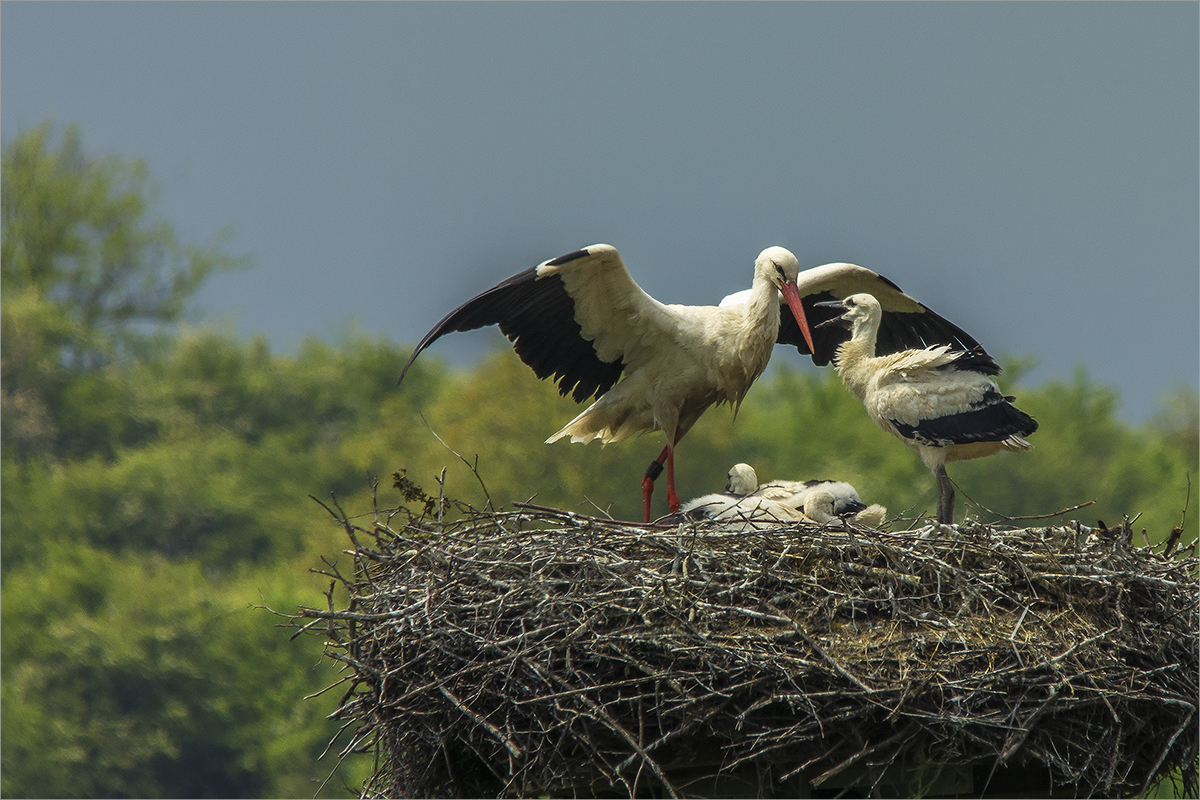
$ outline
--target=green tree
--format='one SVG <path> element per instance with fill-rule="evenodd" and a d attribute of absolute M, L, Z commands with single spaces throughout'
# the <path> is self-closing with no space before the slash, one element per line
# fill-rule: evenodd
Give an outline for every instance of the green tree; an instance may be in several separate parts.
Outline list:
<path fill-rule="evenodd" d="M 52 126 L 47 123 L 20 134 L 4 146 L 0 174 L 0 274 L 5 298 L 0 339 L 0 384 L 3 390 L 3 446 L 15 456 L 91 452 L 107 443 L 110 431 L 96 429 L 94 415 L 80 421 L 60 412 L 70 406 L 62 396 L 74 378 L 131 356 L 144 355 L 161 342 L 164 329 L 179 321 L 188 300 L 213 271 L 231 269 L 243 263 L 224 254 L 216 244 L 199 247 L 179 245 L 169 223 L 148 217 L 156 195 L 144 162 L 116 157 L 94 158 L 84 153 L 78 128 L 68 127 L 55 149 Z M 85 381 L 76 393 L 106 395 L 103 385 Z"/>
<path fill-rule="evenodd" d="M 204 797 L 312 796 L 318 789 L 322 769 L 316 762 L 332 731 L 324 718 L 337 698 L 301 699 L 334 681 L 334 669 L 319 663 L 319 643 L 292 642 L 271 627 L 272 619 L 246 602 L 263 590 L 294 607 L 316 591 L 309 580 L 283 579 L 211 583 L 197 564 L 150 557 L 117 556 L 72 542 L 52 546 L 54 569 L 24 567 L 5 577 L 3 611 L 4 653 L 0 706 L 5 730 L 0 792 L 5 796 L 111 797 Z"/>
<path fill-rule="evenodd" d="M 240 263 L 214 246 L 180 246 L 166 223 L 151 221 L 154 195 L 144 164 L 85 155 L 73 127 L 54 148 L 49 125 L 13 138 L 4 148 L 0 367 L 3 395 L 0 504 L 3 508 L 2 621 L 0 791 L 4 796 L 311 796 L 333 772 L 322 793 L 340 793 L 349 773 L 316 762 L 336 727 L 323 717 L 333 710 L 336 694 L 304 702 L 336 678 L 315 647 L 289 638 L 257 604 L 289 609 L 318 597 L 323 584 L 307 570 L 340 547 L 329 525 L 315 524 L 306 493 L 350 486 L 347 463 L 333 452 L 339 433 L 362 409 L 323 381 L 350 361 L 317 346 L 297 360 L 272 356 L 261 340 L 243 344 L 209 330 L 178 335 L 187 301 L 207 276 Z"/>
<path fill-rule="evenodd" d="M 486 501 L 472 473 L 449 448 L 477 466 L 495 504 L 536 497 L 536 502 L 595 514 L 598 507 L 627 520 L 641 516 L 637 477 L 663 445 L 658 434 L 608 447 L 540 443 L 578 411 L 548 383 L 538 381 L 510 352 L 497 352 L 469 372 L 446 375 L 432 395 L 406 396 L 404 389 L 385 400 L 387 412 L 374 429 L 362 429 L 356 452 L 379 475 L 403 465 L 409 477 L 428 488 L 444 466 L 449 494 L 480 506 Z M 1003 523 L 1002 516 L 1046 515 L 1093 499 L 1096 504 L 1051 522 L 1074 518 L 1093 526 L 1098 520 L 1117 525 L 1126 513 L 1156 541 L 1168 535 L 1191 497 L 1194 518 L 1198 460 L 1193 392 L 1182 390 L 1164 400 L 1164 409 L 1150 425 L 1132 426 L 1119 420 L 1117 394 L 1078 371 L 1071 381 L 1051 381 L 1039 388 L 1012 385 L 1028 358 L 1003 374 L 1005 391 L 1017 394 L 1017 404 L 1040 421 L 1031 453 L 1007 453 L 951 465 L 950 472 L 960 491 L 958 514 Z M 855 485 L 866 502 L 883 503 L 893 515 L 930 513 L 936 498 L 935 481 L 916 454 L 875 426 L 832 370 L 812 371 L 778 365 L 751 390 L 736 420 L 724 407 L 710 410 L 679 445 L 677 481 L 683 498 L 720 490 L 733 463 L 752 463 L 762 480 L 824 478 L 845 480 Z M 666 513 L 660 486 L 654 512 Z"/>

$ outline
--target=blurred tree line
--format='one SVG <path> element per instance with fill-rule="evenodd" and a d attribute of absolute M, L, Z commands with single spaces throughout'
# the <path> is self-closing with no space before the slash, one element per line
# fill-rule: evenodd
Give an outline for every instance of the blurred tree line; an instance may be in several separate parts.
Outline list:
<path fill-rule="evenodd" d="M 328 583 L 309 572 L 324 557 L 344 560 L 342 533 L 307 495 L 336 496 L 350 512 L 371 513 L 371 476 L 380 476 L 380 507 L 403 502 L 386 477 L 401 469 L 435 496 L 440 491 L 478 507 L 527 500 L 593 514 L 640 520 L 640 474 L 663 445 L 659 435 L 609 447 L 541 443 L 579 410 L 521 364 L 504 344 L 469 371 L 452 371 L 427 353 L 399 389 L 394 385 L 411 349 L 351 334 L 332 345 L 310 338 L 294 356 L 272 353 L 262 337 L 243 342 L 229 332 L 181 324 L 188 300 L 208 276 L 245 265 L 225 252 L 223 238 L 199 247 L 178 244 L 169 224 L 152 219 L 154 188 L 141 162 L 87 156 L 73 127 L 57 141 L 49 125 L 17 135 L 2 150 L 2 328 L 0 335 L 1 574 L 0 793 L 6 796 L 341 796 L 357 790 L 370 758 L 320 758 L 338 725 L 326 719 L 340 696 L 339 688 L 306 700 L 338 679 L 313 636 L 291 641 L 264 606 L 283 612 L 320 604 Z M 1187 538 L 1194 534 L 1198 433 L 1197 392 L 1186 386 L 1165 399 L 1153 423 L 1132 427 L 1117 418 L 1118 396 L 1083 373 L 1038 387 L 1013 385 L 1030 363 L 1009 360 L 1002 387 L 1040 422 L 1033 451 L 950 466 L 960 490 L 959 513 L 995 520 L 964 497 L 1009 516 L 1049 513 L 1093 499 L 1097 503 L 1072 515 L 1087 524 L 1141 514 L 1135 525 L 1159 541 L 1187 514 Z M 735 422 L 724 407 L 706 415 L 680 446 L 679 489 L 684 498 L 722 489 L 729 466 L 742 460 L 755 466 L 761 479 L 827 477 L 853 482 L 864 498 L 910 518 L 936 504 L 934 481 L 917 456 L 874 427 L 831 370 L 800 370 L 776 365 L 750 394 Z"/>

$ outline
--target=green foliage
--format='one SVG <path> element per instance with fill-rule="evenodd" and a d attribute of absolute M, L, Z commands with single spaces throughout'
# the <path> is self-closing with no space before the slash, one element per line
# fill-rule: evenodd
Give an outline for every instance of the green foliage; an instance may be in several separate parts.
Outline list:
<path fill-rule="evenodd" d="M 528 500 L 590 513 L 599 508 L 623 519 L 640 519 L 640 475 L 665 442 L 659 434 L 608 447 L 539 443 L 572 418 L 580 409 L 559 395 L 551 384 L 538 381 L 505 347 L 465 374 L 446 376 L 439 391 L 429 396 L 426 383 L 418 390 L 427 400 L 406 396 L 412 375 L 386 405 L 380 429 L 363 431 L 353 445 L 373 473 L 390 473 L 398 464 L 408 469 L 407 477 L 429 488 L 444 467 L 451 493 L 478 506 Z M 965 514 L 993 522 L 1008 517 L 1050 514 L 1092 500 L 1095 504 L 1066 516 L 1094 526 L 1098 519 L 1116 525 L 1127 514 L 1157 542 L 1182 520 L 1189 496 L 1194 510 L 1198 469 L 1195 401 L 1184 391 L 1163 400 L 1166 410 L 1150 425 L 1133 427 L 1118 420 L 1116 392 L 1091 382 L 1081 369 L 1069 383 L 1054 380 L 1039 388 L 1004 386 L 1040 424 L 1031 453 L 1008 453 L 950 465 L 949 472 L 959 486 L 958 520 Z M 936 483 L 917 455 L 874 425 L 832 370 L 800 370 L 778 365 L 754 386 L 735 421 L 728 408 L 712 408 L 677 448 L 677 483 L 684 498 L 722 489 L 731 465 L 742 460 L 755 466 L 761 480 L 827 478 L 851 481 L 866 501 L 885 504 L 892 515 L 930 513 L 936 503 Z M 656 494 L 655 513 L 666 513 L 662 486 Z M 476 466 L 488 490 L 486 497 L 467 463 Z"/>
<path fill-rule="evenodd" d="M 968 494 L 986 506 L 1009 514 L 1044 513 L 1095 499 L 1096 504 L 1071 515 L 1093 525 L 1098 520 L 1117 525 L 1126 513 L 1131 517 L 1141 514 L 1136 526 L 1146 528 L 1154 540 L 1162 540 L 1181 519 L 1189 496 L 1189 479 L 1193 505 L 1197 472 L 1197 451 L 1194 443 L 1190 448 L 1169 428 L 1152 425 L 1137 429 L 1120 422 L 1116 415 L 1118 400 L 1115 390 L 1091 383 L 1081 367 L 1070 383 L 1054 380 L 1034 391 L 1018 390 L 1018 405 L 1039 421 L 1039 430 L 1030 438 L 1036 449 L 1024 455 L 1007 454 L 951 467 Z"/>
<path fill-rule="evenodd" d="M 180 319 L 187 301 L 211 273 L 236 267 L 241 262 L 223 254 L 216 244 L 202 247 L 180 246 L 167 222 L 147 219 L 155 194 L 144 163 L 114 157 L 93 159 L 83 152 L 78 129 L 69 126 L 56 150 L 52 145 L 52 127 L 46 123 L 16 137 L 4 147 L 0 169 L 0 277 L 5 291 L 0 349 L 3 390 L 3 440 L 5 449 L 19 458 L 33 453 L 84 454 L 107 445 L 106 431 L 94 429 L 95 415 L 79 424 L 59 412 L 71 403 L 62 395 L 80 374 L 126 358 L 149 355 L 162 341 L 163 329 Z"/>
<path fill-rule="evenodd" d="M 317 765 L 317 757 L 337 728 L 323 717 L 333 710 L 333 694 L 317 702 L 301 700 L 335 679 L 306 638 L 290 643 L 259 603 L 287 611 L 318 601 L 322 585 L 307 570 L 341 549 L 337 534 L 306 494 L 365 485 L 364 472 L 338 454 L 338 432 L 350 415 L 317 380 L 284 386 L 293 370 L 318 374 L 331 357 L 328 348 L 315 347 L 296 360 L 270 357 L 259 343 L 243 346 L 215 334 L 183 338 L 158 362 L 105 369 L 108 390 L 121 398 L 111 406 L 142 432 L 131 442 L 113 443 L 112 457 L 4 460 L 3 469 L 4 670 L 4 793 L 9 795 L 138 796 L 210 796 L 311 795 L 334 765 Z M 209 374 L 195 370 L 199 350 L 226 367 Z M 324 791 L 337 793 L 349 774 L 344 768 Z M 341 360 L 342 369 L 362 362 L 361 355 Z M 129 687 L 138 687 L 135 706 L 126 702 Z M 275 396 L 281 407 L 255 400 Z M 80 771 L 79 760 L 101 766 Z"/>
<path fill-rule="evenodd" d="M 124 557 L 78 545 L 51 545 L 53 569 L 29 566 L 5 575 L 3 611 L 4 651 L 2 693 L 4 740 L 3 794 L 7 796 L 152 797 L 313 795 L 319 770 L 314 761 L 329 735 L 323 715 L 331 710 L 331 699 L 306 703 L 299 699 L 333 677 L 330 668 L 311 675 L 320 653 L 311 644 L 272 634 L 263 613 L 245 602 L 252 585 L 211 585 L 194 562 L 171 561 L 158 556 Z M 287 592 L 288 601 L 303 601 L 313 587 Z"/>
<path fill-rule="evenodd" d="M 336 728 L 326 718 L 337 698 L 301 701 L 335 679 L 310 642 L 290 642 L 257 603 L 291 610 L 318 597 L 322 584 L 308 572 L 318 553 L 337 553 L 336 530 L 314 523 L 305 498 L 309 491 L 363 485 L 361 471 L 329 450 L 347 424 L 357 419 L 370 394 L 340 391 L 325 380 L 334 361 L 339 369 L 379 357 L 380 348 L 355 345 L 353 358 L 315 344 L 294 360 L 273 358 L 261 340 L 246 346 L 214 331 L 179 335 L 172 329 L 204 277 L 237 264 L 216 247 L 181 247 L 165 223 L 147 221 L 154 194 L 140 162 L 88 158 L 71 128 L 56 151 L 45 125 L 10 141 L 3 152 L 2 325 L 2 482 L 3 658 L 0 793 L 10 796 L 296 796 L 335 792 L 357 781 L 349 769 L 316 762 Z M 394 383 L 397 364 L 376 365 Z"/>

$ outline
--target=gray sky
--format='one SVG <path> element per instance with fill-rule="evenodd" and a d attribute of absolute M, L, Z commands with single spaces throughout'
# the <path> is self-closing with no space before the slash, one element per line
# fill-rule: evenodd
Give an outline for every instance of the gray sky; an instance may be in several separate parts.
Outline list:
<path fill-rule="evenodd" d="M 594 242 L 615 244 L 643 289 L 664 302 L 711 303 L 750 284 L 754 256 L 773 243 L 795 251 L 803 267 L 847 260 L 876 270 L 977 337 L 993 354 L 1036 355 L 1041 364 L 1025 381 L 1070 380 L 1075 366 L 1120 391 L 1125 419 L 1146 420 L 1163 391 L 1200 382 L 1200 7 L 1197 3 L 360 3 L 31 3 L 7 1 L 0 17 L 0 135 L 4 140 L 45 120 L 79 123 L 90 152 L 145 158 L 161 190 L 160 210 L 185 241 L 202 242 L 230 223 L 237 233 L 227 250 L 253 255 L 253 270 L 211 280 L 199 308 L 288 352 L 306 335 L 333 337 L 353 317 L 365 332 L 412 344 L 457 304 L 517 271 Z M 467 364 L 500 335 L 447 336 L 429 352 Z M 794 351 L 777 350 L 775 360 L 802 363 Z"/>

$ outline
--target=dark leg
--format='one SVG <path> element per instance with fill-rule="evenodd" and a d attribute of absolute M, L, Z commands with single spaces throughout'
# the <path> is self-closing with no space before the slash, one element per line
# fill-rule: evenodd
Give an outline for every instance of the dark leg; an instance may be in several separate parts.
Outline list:
<path fill-rule="evenodd" d="M 944 466 L 940 465 L 935 472 L 938 488 L 938 505 L 937 514 L 939 524 L 953 524 L 955 492 Z"/>

